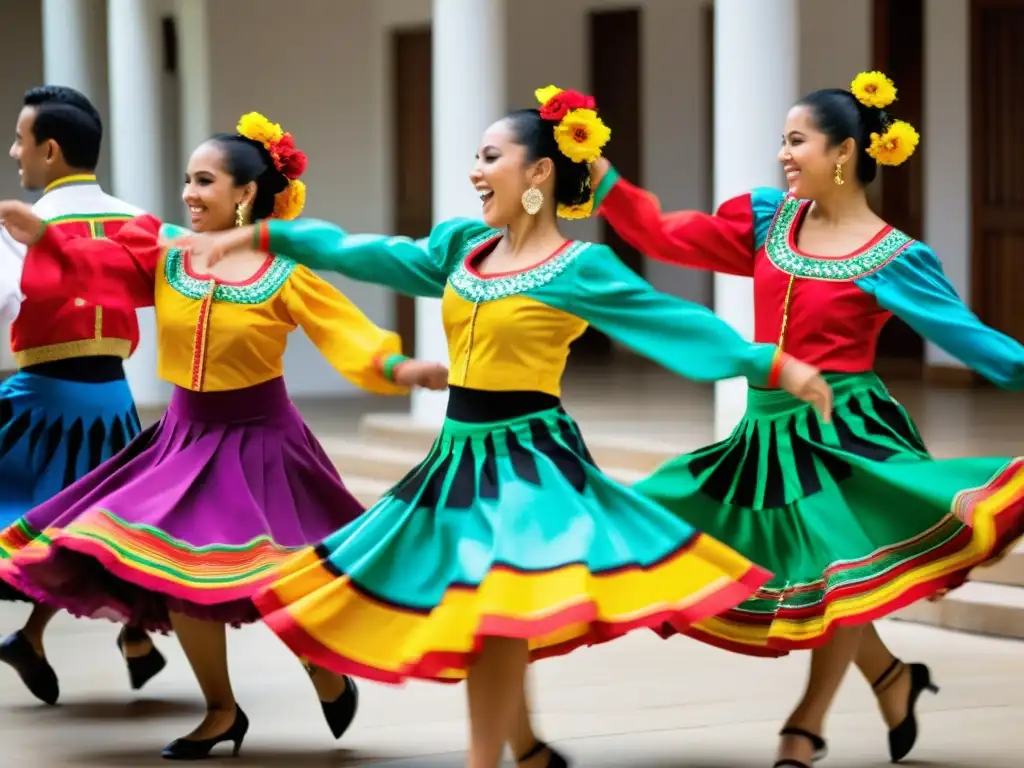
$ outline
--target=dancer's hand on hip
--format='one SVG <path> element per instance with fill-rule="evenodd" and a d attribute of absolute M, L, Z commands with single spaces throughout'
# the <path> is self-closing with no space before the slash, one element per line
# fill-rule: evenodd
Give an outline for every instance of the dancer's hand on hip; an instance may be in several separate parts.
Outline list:
<path fill-rule="evenodd" d="M 819 371 L 814 367 L 794 358 L 789 357 L 784 363 L 779 376 L 779 386 L 792 395 L 811 404 L 817 409 L 825 423 L 830 423 L 832 410 L 832 390 Z"/>
<path fill-rule="evenodd" d="M 23 245 L 30 246 L 40 239 L 45 229 L 45 221 L 33 211 L 31 206 L 21 201 L 8 200 L 0 202 L 0 223 L 8 232 L 12 238 Z"/>
<path fill-rule="evenodd" d="M 441 363 L 412 359 L 402 363 L 395 368 L 394 375 L 395 383 L 408 388 L 418 387 L 436 391 L 442 391 L 448 389 L 448 368 Z"/>

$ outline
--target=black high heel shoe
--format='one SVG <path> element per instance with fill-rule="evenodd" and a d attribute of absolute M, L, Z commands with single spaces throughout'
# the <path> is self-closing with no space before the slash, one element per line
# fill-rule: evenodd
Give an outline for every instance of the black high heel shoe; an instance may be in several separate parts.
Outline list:
<path fill-rule="evenodd" d="M 803 738 L 810 742 L 814 750 L 811 763 L 817 762 L 825 758 L 828 753 L 827 742 L 820 736 L 798 727 L 786 726 L 779 732 L 779 736 L 795 736 Z M 774 763 L 773 768 L 812 768 L 807 763 L 790 758 L 785 758 Z"/>
<path fill-rule="evenodd" d="M 545 743 L 538 741 L 527 753 L 517 758 L 517 763 L 522 763 L 537 756 L 542 752 L 548 750 L 549 758 L 546 768 L 569 768 L 569 763 L 565 757 Z"/>
<path fill-rule="evenodd" d="M 55 705 L 59 697 L 59 683 L 55 672 L 47 660 L 38 654 L 21 630 L 7 637 L 0 646 L 0 660 L 13 668 L 31 693 L 38 699 L 48 705 Z"/>
<path fill-rule="evenodd" d="M 324 716 L 335 739 L 340 739 L 350 726 L 353 721 L 358 710 L 358 690 L 355 681 L 346 675 L 344 679 L 346 684 L 345 690 L 332 702 L 321 701 L 321 705 Z"/>
<path fill-rule="evenodd" d="M 896 763 L 905 758 L 912 750 L 919 734 L 916 716 L 916 704 L 921 694 L 926 690 L 934 694 L 939 694 L 939 687 L 933 683 L 929 669 L 925 664 L 915 663 L 906 666 L 899 659 L 895 659 L 887 669 L 874 683 L 872 687 L 877 697 L 883 694 L 899 677 L 903 667 L 908 668 L 911 678 L 911 684 L 907 699 L 907 714 L 901 722 L 888 732 L 888 739 L 891 762 Z"/>
<path fill-rule="evenodd" d="M 129 628 L 124 627 L 117 637 L 117 646 L 125 660 L 129 675 L 129 679 L 132 690 L 139 690 L 166 667 L 166 659 L 154 644 L 149 652 L 143 656 L 135 657 L 129 657 L 125 655 L 125 649 Z"/>
<path fill-rule="evenodd" d="M 240 707 L 236 707 L 235 719 L 229 729 L 220 735 L 211 738 L 200 740 L 192 740 L 185 738 L 176 739 L 166 746 L 161 753 L 161 757 L 167 760 L 190 761 L 200 760 L 208 758 L 213 748 L 222 743 L 233 742 L 232 756 L 237 757 L 250 725 L 248 718 Z"/>

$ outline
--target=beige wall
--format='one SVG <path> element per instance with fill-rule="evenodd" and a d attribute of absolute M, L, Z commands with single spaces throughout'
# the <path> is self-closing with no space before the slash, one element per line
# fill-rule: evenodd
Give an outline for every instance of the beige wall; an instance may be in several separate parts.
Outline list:
<path fill-rule="evenodd" d="M 0 159 L 0 193 L 4 198 L 23 197 L 15 165 L 6 155 L 13 139 L 15 123 L 25 90 L 40 83 L 43 75 L 43 63 L 41 53 L 42 24 L 40 0 L 27 0 L 5 4 L 0 31 L 0 71 L 3 75 L 0 79 L 0 130 L 0 147 L 4 151 Z"/>

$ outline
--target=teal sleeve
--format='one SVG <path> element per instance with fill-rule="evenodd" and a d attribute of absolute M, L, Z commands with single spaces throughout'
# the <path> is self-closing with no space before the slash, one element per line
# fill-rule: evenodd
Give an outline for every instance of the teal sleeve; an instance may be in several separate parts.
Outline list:
<path fill-rule="evenodd" d="M 592 245 L 579 255 L 569 274 L 572 280 L 559 280 L 552 283 L 544 301 L 563 304 L 562 308 L 576 315 L 607 335 L 679 375 L 692 380 L 706 382 L 743 376 L 756 386 L 768 385 L 777 350 L 775 345 L 748 343 L 730 326 L 705 307 L 660 293 L 630 269 L 606 246 Z"/>
<path fill-rule="evenodd" d="M 181 226 L 165 222 L 163 222 L 160 227 L 159 238 L 168 240 L 192 234 L 191 230 Z"/>
<path fill-rule="evenodd" d="M 457 259 L 476 241 L 494 232 L 481 222 L 467 219 L 453 219 L 437 225 L 428 238 L 414 240 L 409 238 L 379 235 L 351 234 L 331 223 L 314 219 L 299 219 L 290 221 L 271 220 L 266 222 L 268 251 L 286 256 L 311 269 L 335 272 L 355 280 L 383 285 L 405 295 L 441 298 L 449 274 Z"/>
<path fill-rule="evenodd" d="M 879 270 L 858 280 L 857 285 L 875 297 L 879 304 L 907 323 L 912 329 L 999 386 L 1011 390 L 1024 390 L 1024 345 L 1010 337 L 984 324 L 962 301 L 944 274 L 940 262 L 932 250 L 922 243 L 913 242 L 908 248 Z"/>

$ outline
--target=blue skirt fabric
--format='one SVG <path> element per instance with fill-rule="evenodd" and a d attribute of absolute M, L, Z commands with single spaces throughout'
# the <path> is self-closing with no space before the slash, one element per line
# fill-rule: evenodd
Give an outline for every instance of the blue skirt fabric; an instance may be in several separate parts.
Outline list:
<path fill-rule="evenodd" d="M 97 383 L 68 381 L 20 371 L 0 383 L 0 530 L 90 472 L 125 447 L 141 430 L 138 414 L 126 380 Z"/>

